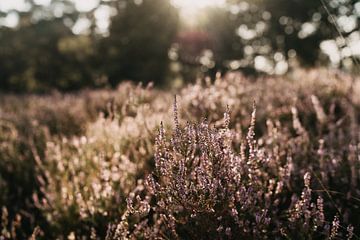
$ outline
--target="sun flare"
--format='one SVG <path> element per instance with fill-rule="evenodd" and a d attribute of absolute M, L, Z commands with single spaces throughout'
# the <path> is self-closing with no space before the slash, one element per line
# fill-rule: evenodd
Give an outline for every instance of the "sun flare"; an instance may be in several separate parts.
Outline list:
<path fill-rule="evenodd" d="M 186 22 L 190 24 L 196 24 L 197 21 L 203 10 L 208 7 L 221 7 L 225 5 L 226 1 L 227 0 L 171 0 L 171 3 L 177 8 L 178 8 L 182 17 L 185 21 Z"/>

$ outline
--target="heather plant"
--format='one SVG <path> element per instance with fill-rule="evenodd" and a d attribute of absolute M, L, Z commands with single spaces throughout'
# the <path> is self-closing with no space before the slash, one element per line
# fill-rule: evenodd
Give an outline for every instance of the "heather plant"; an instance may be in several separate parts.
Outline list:
<path fill-rule="evenodd" d="M 5 229 L 2 238 L 24 239 L 31 236 L 38 225 L 41 229 L 40 239 L 103 239 L 107 233 L 109 239 L 274 239 L 357 239 L 359 235 L 360 162 L 359 109 L 359 82 L 356 77 L 332 70 L 311 69 L 295 71 L 284 77 L 272 76 L 250 78 L 234 72 L 213 79 L 207 78 L 182 89 L 179 94 L 180 110 L 175 103 L 175 120 L 171 120 L 171 104 L 173 97 L 169 92 L 124 82 L 115 90 L 82 91 L 78 93 L 43 95 L 0 95 L 0 205 L 7 209 Z M 256 116 L 252 106 L 254 99 L 257 105 Z M 16 225 L 16 236 L 10 233 Z"/>
<path fill-rule="evenodd" d="M 24 239 L 35 240 L 39 237 L 43 235 L 42 231 L 39 227 L 35 227 L 32 232 L 33 233 L 28 233 L 24 232 L 24 224 L 22 220 L 22 215 L 18 213 L 16 214 L 15 214 L 14 218 L 10 218 L 9 212 L 8 211 L 6 207 L 2 207 L 1 211 L 1 215 L 0 238 L 1 240 L 10 239 Z"/>
<path fill-rule="evenodd" d="M 54 139 L 47 142 L 44 160 L 38 167 L 40 172 L 41 193 L 44 197 L 36 197 L 37 204 L 44 214 L 48 222 L 53 226 L 56 233 L 64 237 L 71 236 L 78 237 L 103 236 L 108 222 L 121 216 L 126 206 L 125 198 L 136 185 L 136 181 L 146 173 L 152 165 L 154 140 L 153 131 L 160 121 L 167 118 L 167 110 L 155 101 L 156 106 L 150 109 L 151 102 L 145 101 L 141 92 L 132 93 L 132 98 L 121 105 L 110 105 L 108 115 L 101 114 L 96 121 L 88 125 L 83 136 L 68 138 Z M 155 115 L 151 110 L 157 110 Z"/>
<path fill-rule="evenodd" d="M 1 119 L 8 121 L 14 124 L 19 131 L 24 135 L 29 134 L 29 130 L 39 127 L 46 127 L 52 135 L 61 135 L 70 136 L 83 134 L 86 129 L 87 124 L 95 121 L 100 113 L 109 114 L 113 111 L 113 106 L 117 107 L 121 113 L 125 115 L 127 111 L 131 111 L 131 107 L 144 103 L 149 103 L 156 94 L 156 90 L 150 91 L 153 88 L 151 84 L 145 87 L 124 82 L 115 90 L 84 91 L 77 93 L 62 94 L 57 92 L 50 95 L 5 95 L 0 95 L 0 104 L 1 102 L 0 115 Z"/>
<path fill-rule="evenodd" d="M 249 124 L 248 116 L 251 114 L 251 102 L 256 101 L 259 106 L 263 106 L 258 110 L 257 119 L 257 126 L 258 134 L 262 135 L 266 130 L 262 126 L 266 126 L 266 120 L 280 120 L 291 125 L 292 113 L 291 109 L 295 106 L 303 120 L 303 124 L 315 131 L 316 134 L 319 129 L 314 124 L 316 116 L 311 95 L 319 99 L 324 108 L 330 112 L 332 110 L 335 117 L 341 118 L 343 113 L 347 113 L 347 107 L 352 107 L 357 95 L 354 88 L 355 77 L 340 72 L 321 69 L 312 69 L 310 70 L 297 70 L 288 76 L 284 77 L 275 77 L 271 76 L 267 77 L 252 78 L 246 77 L 240 73 L 229 73 L 222 77 L 219 73 L 215 79 L 205 78 L 205 80 L 199 79 L 196 84 L 190 85 L 181 90 L 181 96 L 183 105 L 182 114 L 187 118 L 193 120 L 200 120 L 199 117 L 206 117 L 209 122 L 221 122 L 222 116 L 220 109 L 224 109 L 228 104 L 232 111 L 231 126 L 241 125 L 245 126 Z"/>
<path fill-rule="evenodd" d="M 184 127 L 180 126 L 177 114 L 177 106 L 175 101 L 174 112 L 174 129 L 170 140 L 166 139 L 164 127 L 160 126 L 155 146 L 155 171 L 147 177 L 144 184 L 140 183 L 129 195 L 127 202 L 127 209 L 118 224 L 109 226 L 107 239 L 237 239 L 241 238 L 252 239 L 270 239 L 274 237 L 295 238 L 328 237 L 332 239 L 338 236 L 345 236 L 346 232 L 339 229 L 340 223 L 337 214 L 331 225 L 325 220 L 323 199 L 319 194 L 317 200 L 313 201 L 313 194 L 310 185 L 311 176 L 309 172 L 304 172 L 304 188 L 299 199 L 295 194 L 298 188 L 292 185 L 291 180 L 293 173 L 292 159 L 290 153 L 284 153 L 289 156 L 283 162 L 276 146 L 272 149 L 260 147 L 254 132 L 256 109 L 253 110 L 249 129 L 245 138 L 241 143 L 239 151 L 235 151 L 233 144 L 235 133 L 229 129 L 230 118 L 228 110 L 224 115 L 225 119 L 222 127 L 212 127 L 205 121 L 193 124 L 188 122 Z M 353 235 L 353 227 L 349 224 L 348 235 Z M 307 169 L 303 168 L 297 175 Z"/>
<path fill-rule="evenodd" d="M 47 228 L 48 224 L 42 213 L 42 203 L 38 204 L 39 200 L 43 198 L 43 187 L 46 183 L 44 173 L 45 158 L 55 158 L 50 153 L 52 144 L 63 147 L 70 162 L 73 158 L 69 155 L 78 153 L 71 144 L 63 144 L 62 139 L 69 142 L 73 139 L 81 142 L 81 136 L 93 130 L 87 130 L 87 126 L 96 120 L 100 112 L 103 116 L 92 127 L 95 131 L 97 127 L 104 129 L 101 125 L 106 125 L 111 122 L 115 125 L 126 116 L 136 116 L 137 108 L 143 104 L 142 108 L 149 108 L 149 104 L 154 98 L 156 90 L 150 91 L 151 85 L 145 87 L 124 83 L 115 91 L 106 90 L 92 91 L 84 91 L 77 94 L 56 94 L 43 96 L 31 95 L 18 96 L 14 95 L 0 95 L 0 157 L 1 161 L 0 180 L 1 191 L 0 205 L 8 206 L 12 212 L 24 211 L 26 216 L 22 220 L 31 223 L 27 224 L 29 233 L 35 226 L 35 222 Z M 106 142 L 107 135 L 98 134 L 97 141 L 102 143 L 104 148 L 100 147 L 100 143 L 91 145 L 86 149 L 93 154 L 99 156 L 98 152 L 106 152 L 105 147 L 115 147 L 113 143 L 118 140 L 114 138 Z M 143 128 L 145 122 L 138 116 L 136 128 Z M 75 218 L 71 217 L 66 219 L 76 222 Z M 126 141 L 122 141 L 122 149 L 126 145 Z M 167 96 L 163 94 L 163 98 L 155 98 L 160 101 Z M 111 127 L 107 127 L 108 133 L 112 131 Z M 117 120 L 111 121 L 116 114 Z M 142 154 L 148 150 L 141 149 Z M 156 104 L 160 109 L 162 104 Z M 121 129 L 126 129 L 125 123 Z M 139 156 L 138 151 L 132 151 Z M 125 121 L 132 123 L 129 118 Z M 85 157 L 79 157 L 82 161 Z M 137 130 L 138 134 L 143 131 Z M 66 148 L 72 149 L 67 152 Z M 159 108 L 154 108 L 157 112 Z"/>
<path fill-rule="evenodd" d="M 9 219 L 18 219 L 18 216 L 22 216 L 21 232 L 26 235 L 36 226 L 35 218 L 40 221 L 39 213 L 32 204 L 31 197 L 33 193 L 38 189 L 36 182 L 36 177 L 35 160 L 32 153 L 32 151 L 42 143 L 35 142 L 36 138 L 43 138 L 43 132 L 39 130 L 32 140 L 28 139 L 20 133 L 12 122 L 0 118 L 0 202 L 0 206 L 10 210 L 5 212 Z"/>

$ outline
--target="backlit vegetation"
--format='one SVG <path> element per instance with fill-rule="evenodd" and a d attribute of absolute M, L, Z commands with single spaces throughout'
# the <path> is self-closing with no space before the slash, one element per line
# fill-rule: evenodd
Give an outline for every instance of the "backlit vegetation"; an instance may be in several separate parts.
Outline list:
<path fill-rule="evenodd" d="M 319 69 L 297 70 L 284 77 L 247 78 L 239 73 L 231 73 L 211 79 L 200 79 L 175 93 L 153 89 L 151 85 L 146 86 L 123 83 L 115 90 L 84 91 L 76 94 L 55 94 L 47 96 L 0 95 L 0 184 L 1 226 L 0 239 L 233 239 L 358 239 L 360 230 L 360 151 L 359 127 L 360 123 L 360 80 L 341 72 Z"/>

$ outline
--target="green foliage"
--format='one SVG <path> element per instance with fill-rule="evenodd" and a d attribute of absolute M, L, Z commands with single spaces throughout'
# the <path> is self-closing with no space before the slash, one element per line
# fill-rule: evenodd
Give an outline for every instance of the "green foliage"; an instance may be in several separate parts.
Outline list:
<path fill-rule="evenodd" d="M 2 43 L 0 47 L 1 57 L 0 71 L 3 73 L 0 78 L 0 82 L 3 90 L 7 90 L 25 92 L 43 92 L 48 91 L 54 88 L 65 90 L 78 89 L 89 84 L 88 79 L 92 77 L 89 67 L 86 63 L 93 54 L 91 41 L 85 37 L 75 37 L 72 33 L 69 28 L 64 25 L 62 19 L 54 19 L 52 20 L 43 20 L 35 24 L 21 26 L 18 30 L 10 29 L 2 30 L 0 37 Z M 75 46 L 77 45 L 82 46 L 81 48 Z"/>

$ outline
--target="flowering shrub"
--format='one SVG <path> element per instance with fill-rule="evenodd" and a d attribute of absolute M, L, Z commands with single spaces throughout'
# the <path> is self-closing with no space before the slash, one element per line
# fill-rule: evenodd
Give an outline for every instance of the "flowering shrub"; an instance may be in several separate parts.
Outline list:
<path fill-rule="evenodd" d="M 72 235 L 87 238 L 93 235 L 104 235 L 107 223 L 122 214 L 126 204 L 125 199 L 132 188 L 136 185 L 136 181 L 141 178 L 150 167 L 153 156 L 153 132 L 162 119 L 167 119 L 167 113 L 157 104 L 151 110 L 150 105 L 151 101 L 144 98 L 137 87 L 134 92 L 130 92 L 131 97 L 120 105 L 110 106 L 107 115 L 101 114 L 96 121 L 87 125 L 84 135 L 68 138 L 54 139 L 47 142 L 44 160 L 39 166 L 41 189 L 39 196 L 35 196 L 35 201 L 44 214 L 47 220 L 54 227 L 53 231 L 65 237 Z M 151 111 L 156 109 L 156 115 Z"/>
<path fill-rule="evenodd" d="M 273 76 L 251 79 L 235 72 L 189 85 L 180 91 L 178 100 L 180 104 L 172 109 L 173 95 L 163 90 L 123 83 L 115 90 L 84 91 L 76 94 L 55 94 L 47 96 L 24 96 L 0 95 L 0 205 L 3 209 L 1 239 L 24 239 L 32 236 L 42 239 L 105 239 L 163 239 L 359 239 L 360 160 L 359 153 L 360 91 L 358 78 L 340 72 L 317 69 L 312 70 L 297 70 L 285 77 Z M 176 114 L 172 122 L 172 110 Z M 258 109 L 252 107 L 254 100 Z"/>
<path fill-rule="evenodd" d="M 169 142 L 166 138 L 163 126 L 160 127 L 155 147 L 155 171 L 147 177 L 145 184 L 141 184 L 129 195 L 127 209 L 119 224 L 110 226 L 107 239 L 243 239 L 264 239 L 283 236 L 290 239 L 302 237 L 306 238 L 323 236 L 332 239 L 339 236 L 345 236 L 346 232 L 341 232 L 339 228 L 339 218 L 336 214 L 332 224 L 325 221 L 323 197 L 319 196 L 314 202 L 310 185 L 311 175 L 307 171 L 304 176 L 304 189 L 299 200 L 295 195 L 288 201 L 291 190 L 291 182 L 292 172 L 290 159 L 282 165 L 269 149 L 260 147 L 254 137 L 255 109 L 252 114 L 251 125 L 238 153 L 233 147 L 234 133 L 228 127 L 230 121 L 229 112 L 225 113 L 224 127 L 218 128 L 211 127 L 206 121 L 196 124 L 188 123 L 184 128 L 180 127 L 175 106 L 175 128 Z M 353 236 L 353 227 L 349 224 L 347 235 Z"/>

